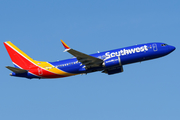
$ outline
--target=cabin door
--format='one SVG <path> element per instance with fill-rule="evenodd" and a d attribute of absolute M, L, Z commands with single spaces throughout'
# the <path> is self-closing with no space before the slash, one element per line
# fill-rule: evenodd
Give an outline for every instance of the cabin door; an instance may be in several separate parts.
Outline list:
<path fill-rule="evenodd" d="M 42 75 L 43 73 L 42 69 L 40 68 L 38 68 L 38 71 L 39 75 Z"/>
<path fill-rule="evenodd" d="M 157 51 L 158 50 L 157 45 L 158 44 L 156 44 L 151 45 L 153 46 L 153 51 Z"/>

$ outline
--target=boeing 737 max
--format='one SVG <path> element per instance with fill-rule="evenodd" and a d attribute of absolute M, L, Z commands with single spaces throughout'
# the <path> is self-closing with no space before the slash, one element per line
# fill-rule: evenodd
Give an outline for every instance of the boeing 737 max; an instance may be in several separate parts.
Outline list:
<path fill-rule="evenodd" d="M 14 67 L 7 66 L 5 67 L 12 71 L 11 76 L 21 77 L 30 78 L 28 79 L 35 78 L 59 78 L 66 77 L 79 74 L 85 74 L 97 71 L 102 71 L 102 73 L 106 73 L 106 74 L 110 75 L 118 73 L 123 72 L 123 65 L 134 63 L 157 58 L 164 56 L 170 53 L 175 50 L 175 47 L 162 43 L 152 42 L 154 43 L 141 44 L 123 48 L 116 49 L 98 53 L 88 55 L 84 53 L 75 50 L 71 48 L 67 45 L 61 40 L 62 43 L 65 48 L 65 50 L 74 56 L 73 58 L 59 61 L 53 62 L 38 61 L 34 60 L 22 51 L 9 41 L 5 42 L 4 43 L 5 46 L 14 65 Z"/>

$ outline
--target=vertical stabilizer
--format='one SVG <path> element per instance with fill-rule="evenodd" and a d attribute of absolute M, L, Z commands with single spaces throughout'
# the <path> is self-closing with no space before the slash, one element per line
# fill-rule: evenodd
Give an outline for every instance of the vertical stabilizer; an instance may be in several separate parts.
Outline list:
<path fill-rule="evenodd" d="M 31 58 L 17 47 L 9 41 L 5 42 L 4 43 L 4 44 L 10 57 L 12 61 L 15 66 L 16 67 L 21 68 L 27 70 L 31 67 L 35 66 L 34 65 L 33 62 L 35 61 Z"/>

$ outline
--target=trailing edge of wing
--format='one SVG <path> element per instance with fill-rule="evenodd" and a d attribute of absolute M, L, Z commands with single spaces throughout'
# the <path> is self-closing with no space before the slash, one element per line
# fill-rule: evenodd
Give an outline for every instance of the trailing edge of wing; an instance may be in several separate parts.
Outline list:
<path fill-rule="evenodd" d="M 95 67 L 96 67 L 100 66 L 103 62 L 104 61 L 100 59 L 86 54 L 80 52 L 73 49 L 71 49 L 66 52 L 68 52 L 77 58 L 78 61 L 82 63 L 82 64 L 86 66 L 86 68 Z"/>
<path fill-rule="evenodd" d="M 5 67 L 7 68 L 13 72 L 18 74 L 23 73 L 29 72 L 26 70 L 22 69 L 8 66 Z"/>
<path fill-rule="evenodd" d="M 99 67 L 103 62 L 104 61 L 100 59 L 89 55 L 83 53 L 70 48 L 66 43 L 61 40 L 62 43 L 66 50 L 65 51 L 69 52 L 71 54 L 76 57 L 78 61 L 82 63 L 82 64 L 86 66 L 86 68 L 97 67 Z"/>

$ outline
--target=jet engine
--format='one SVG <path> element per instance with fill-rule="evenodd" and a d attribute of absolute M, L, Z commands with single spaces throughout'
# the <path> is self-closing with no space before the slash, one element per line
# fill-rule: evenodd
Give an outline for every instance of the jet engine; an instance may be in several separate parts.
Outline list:
<path fill-rule="evenodd" d="M 104 71 L 101 72 L 106 73 L 109 75 L 110 75 L 118 73 L 123 72 L 123 65 L 122 67 L 120 56 L 115 56 L 117 57 L 113 57 L 108 59 L 103 62 L 103 67 L 105 67 Z"/>

